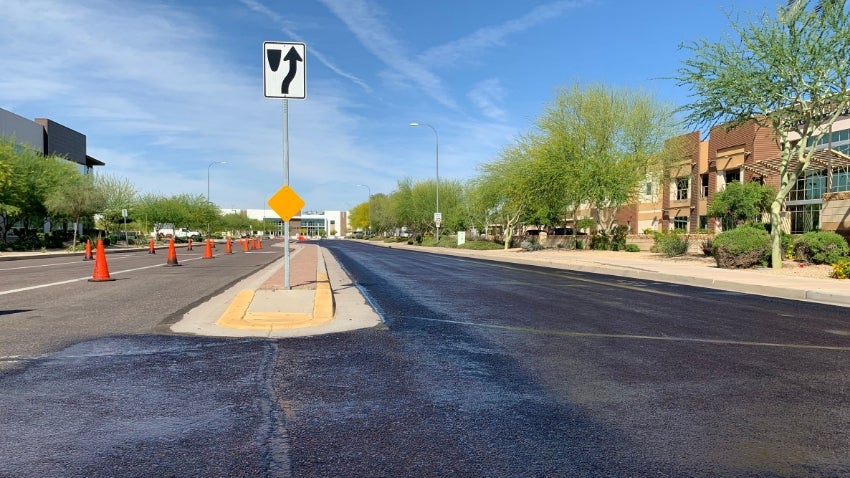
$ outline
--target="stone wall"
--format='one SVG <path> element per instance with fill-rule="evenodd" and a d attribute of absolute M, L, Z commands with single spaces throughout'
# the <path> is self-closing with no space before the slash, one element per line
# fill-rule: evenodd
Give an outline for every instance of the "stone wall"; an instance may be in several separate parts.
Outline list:
<path fill-rule="evenodd" d="M 850 191 L 842 191 L 844 192 L 828 193 L 824 194 L 820 217 L 821 226 L 821 230 L 837 232 L 850 241 Z"/>

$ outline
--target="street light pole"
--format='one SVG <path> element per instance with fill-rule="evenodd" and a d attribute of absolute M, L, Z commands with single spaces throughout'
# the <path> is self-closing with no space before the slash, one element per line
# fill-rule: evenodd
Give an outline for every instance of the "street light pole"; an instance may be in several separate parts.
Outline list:
<path fill-rule="evenodd" d="M 435 138 L 435 153 L 436 175 L 436 207 L 435 216 L 440 214 L 439 199 L 439 140 L 437 130 L 432 125 L 425 123 L 412 122 L 409 125 L 414 127 L 419 126 L 427 126 L 434 132 Z M 436 239 L 439 243 L 440 235 L 440 221 L 435 221 L 436 225 Z"/>
<path fill-rule="evenodd" d="M 356 184 L 358 185 L 356 186 L 368 188 L 367 189 L 369 195 L 368 200 L 368 210 L 369 214 L 368 223 L 368 228 L 370 234 L 371 232 L 371 218 L 372 214 L 371 199 L 372 196 L 370 187 L 368 185 L 360 184 Z"/>
<path fill-rule="evenodd" d="M 213 161 L 208 165 L 207 190 L 207 202 L 210 203 L 210 169 L 212 165 L 217 164 L 228 164 L 224 161 Z M 208 221 L 207 237 L 211 237 L 210 230 L 211 227 Z"/>

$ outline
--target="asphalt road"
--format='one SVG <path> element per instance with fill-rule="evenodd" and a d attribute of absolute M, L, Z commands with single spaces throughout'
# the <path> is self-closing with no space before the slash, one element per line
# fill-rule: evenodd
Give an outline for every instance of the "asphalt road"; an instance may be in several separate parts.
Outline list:
<path fill-rule="evenodd" d="M 49 327 L 41 303 L 23 298 L 7 309 L 7 295 L 0 295 L 4 310 L 25 310 L 0 315 L 0 336 L 30 321 L 29 333 L 56 335 L 52 340 L 34 342 L 41 351 L 0 376 L 0 476 L 473 476 L 496 477 L 535 476 L 850 476 L 850 328 L 845 309 L 635 280 L 381 248 L 348 241 L 323 241 L 384 317 L 389 327 L 309 338 L 272 340 L 225 340 L 161 335 L 162 325 L 216 288 L 203 273 L 188 290 L 156 295 L 157 311 L 137 312 L 99 331 L 102 315 L 62 319 L 85 332 L 70 331 L 67 339 Z M 2 347 L 15 349 L 14 340 L 3 338 Z M 58 303 L 51 310 L 70 310 Z"/>

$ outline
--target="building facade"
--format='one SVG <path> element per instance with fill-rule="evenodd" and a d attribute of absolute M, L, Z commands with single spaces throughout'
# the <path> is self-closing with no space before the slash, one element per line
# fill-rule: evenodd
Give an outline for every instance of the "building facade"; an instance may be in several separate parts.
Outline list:
<path fill-rule="evenodd" d="M 748 182 L 755 181 L 779 188 L 781 153 L 779 140 L 771 130 L 750 122 L 730 130 L 724 125 L 712 128 L 707 139 L 701 140 L 698 130 L 676 139 L 683 141 L 685 154 L 682 160 L 671 167 L 666 181 L 660 177 L 649 177 L 639 191 L 637 203 L 621 210 L 617 217 L 617 224 L 628 224 L 631 232 L 678 230 L 694 233 L 701 231 L 719 232 L 732 226 L 707 215 L 707 208 L 717 193 L 732 181 Z M 784 230 L 791 233 L 803 233 L 813 230 L 835 231 L 850 238 L 850 115 L 839 119 L 818 144 L 810 166 L 797 181 L 787 198 L 782 217 Z"/>
<path fill-rule="evenodd" d="M 13 139 L 16 143 L 29 147 L 45 155 L 55 155 L 63 157 L 77 164 L 83 174 L 91 173 L 94 166 L 104 166 L 104 163 L 87 154 L 86 136 L 79 132 L 52 120 L 44 118 L 38 118 L 32 121 L 4 109 L 0 108 L 0 136 Z"/>
<path fill-rule="evenodd" d="M 299 234 L 313 238 L 317 237 L 342 238 L 346 236 L 350 230 L 347 211 L 302 211 L 290 220 L 290 233 L 293 237 Z M 282 236 L 284 232 L 284 221 L 272 209 L 221 209 L 221 214 L 241 214 L 253 220 L 259 220 L 266 224 L 265 233 Z"/>

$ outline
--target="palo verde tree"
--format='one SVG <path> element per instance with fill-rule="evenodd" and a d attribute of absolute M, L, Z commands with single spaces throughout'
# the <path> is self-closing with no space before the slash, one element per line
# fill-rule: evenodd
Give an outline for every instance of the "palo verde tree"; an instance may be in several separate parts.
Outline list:
<path fill-rule="evenodd" d="M 67 178 L 45 199 L 45 207 L 53 219 L 68 219 L 74 223 L 72 242 L 72 250 L 76 250 L 78 225 L 84 217 L 93 215 L 104 208 L 105 199 L 101 192 L 95 185 L 91 175 L 83 175 L 78 173 Z"/>
<path fill-rule="evenodd" d="M 8 139 L 2 139 L 0 143 L 0 161 L 8 165 L 10 181 L 0 190 L 0 214 L 3 227 L 0 233 L 0 242 L 5 242 L 9 227 L 17 222 L 21 222 L 25 234 L 33 229 L 32 221 L 45 221 L 48 213 L 45 204 L 47 197 L 68 179 L 80 174 L 76 164 L 56 155 L 45 156 L 33 149 L 18 145 Z"/>
<path fill-rule="evenodd" d="M 561 207 L 566 211 L 574 210 L 584 203 L 591 207 L 597 223 L 603 230 L 610 231 L 616 214 L 623 206 L 636 202 L 638 186 L 651 173 L 665 170 L 674 158 L 675 152 L 668 149 L 668 140 L 676 131 L 671 108 L 655 100 L 651 95 L 625 89 L 614 89 L 599 85 L 584 87 L 575 85 L 560 91 L 537 121 L 540 145 L 536 149 L 548 170 L 562 177 L 554 182 L 560 186 L 562 196 Z"/>
<path fill-rule="evenodd" d="M 781 147 L 781 162 L 779 166 L 779 185 L 770 207 L 772 252 L 771 263 L 774 268 L 782 267 L 781 234 L 781 216 L 787 195 L 810 165 L 818 141 L 850 106 L 850 15 L 843 0 L 791 0 L 778 8 L 775 17 L 765 13 L 745 21 L 730 20 L 733 33 L 717 43 L 701 40 L 684 46 L 692 55 L 678 70 L 677 81 L 691 90 L 693 100 L 682 108 L 688 123 L 696 126 L 726 124 L 731 128 L 751 121 L 774 132 Z"/>
<path fill-rule="evenodd" d="M 131 211 L 130 216 L 137 220 L 134 209 L 138 194 L 134 185 L 127 179 L 105 174 L 96 174 L 94 177 L 94 185 L 103 199 L 103 205 L 102 210 L 96 212 L 100 212 L 100 226 L 108 233 L 116 229 L 123 220 L 122 210 L 126 209 Z"/>
<path fill-rule="evenodd" d="M 535 195 L 535 184 L 533 177 L 535 159 L 531 153 L 534 149 L 531 141 L 526 138 L 504 148 L 497 159 L 479 166 L 480 173 L 472 182 L 472 194 L 479 209 L 487 212 L 487 222 L 501 225 L 504 232 L 505 250 L 510 247 L 513 229 L 528 212 L 533 203 Z"/>

